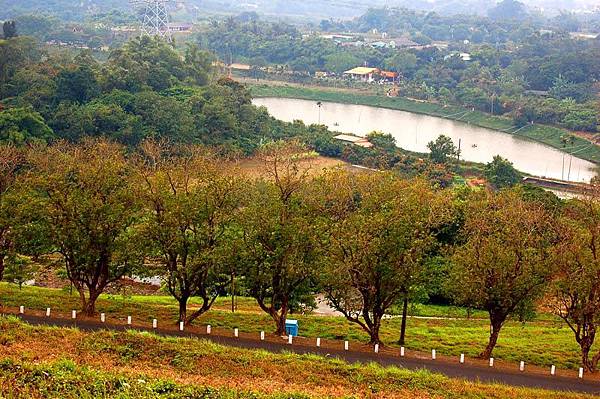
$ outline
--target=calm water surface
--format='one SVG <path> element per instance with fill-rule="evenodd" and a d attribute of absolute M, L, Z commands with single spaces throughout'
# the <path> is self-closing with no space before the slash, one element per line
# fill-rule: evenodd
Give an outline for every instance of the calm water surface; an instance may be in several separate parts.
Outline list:
<path fill-rule="evenodd" d="M 575 181 L 589 182 L 594 175 L 593 163 L 571 156 L 551 147 L 512 135 L 451 120 L 401 111 L 358 105 L 334 103 L 323 103 L 320 113 L 321 122 L 333 130 L 363 136 L 375 130 L 392 134 L 401 148 L 418 152 L 428 152 L 427 144 L 442 134 L 451 137 L 456 145 L 461 138 L 461 156 L 464 160 L 486 163 L 491 161 L 495 155 L 500 155 L 514 163 L 516 168 L 531 175 Z M 278 98 L 260 98 L 253 101 L 257 106 L 265 106 L 273 117 L 286 121 L 301 120 L 307 124 L 319 123 L 319 110 L 315 101 Z"/>

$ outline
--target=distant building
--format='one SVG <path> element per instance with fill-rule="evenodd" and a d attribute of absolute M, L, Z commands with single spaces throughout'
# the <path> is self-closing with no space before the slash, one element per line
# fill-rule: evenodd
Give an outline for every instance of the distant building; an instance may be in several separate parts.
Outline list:
<path fill-rule="evenodd" d="M 471 54 L 467 53 L 453 53 L 444 57 L 444 60 L 447 60 L 453 57 L 457 57 L 461 58 L 462 61 L 468 62 L 472 61 L 472 57 Z"/>
<path fill-rule="evenodd" d="M 233 63 L 227 66 L 233 70 L 244 71 L 250 71 L 252 67 L 249 65 L 247 64 Z"/>
<path fill-rule="evenodd" d="M 395 82 L 398 80 L 399 76 L 400 75 L 396 72 L 388 71 L 380 71 L 379 75 L 381 76 L 382 80 L 389 82 Z"/>
<path fill-rule="evenodd" d="M 570 33 L 571 38 L 576 39 L 589 40 L 598 38 L 599 34 L 595 33 L 574 32 L 573 32 Z"/>
<path fill-rule="evenodd" d="M 168 26 L 169 31 L 174 32 L 191 32 L 192 28 L 193 28 L 193 24 L 189 23 L 170 23 Z"/>
<path fill-rule="evenodd" d="M 334 138 L 343 142 L 346 144 L 359 146 L 365 148 L 369 148 L 373 147 L 373 144 L 369 142 L 367 138 L 350 135 L 345 134 L 341 134 L 339 135 L 334 137 Z"/>
<path fill-rule="evenodd" d="M 391 47 L 390 44 L 382 41 L 375 41 L 377 42 L 373 42 L 369 43 L 370 46 L 374 48 L 386 48 Z"/>
<path fill-rule="evenodd" d="M 398 38 L 394 38 L 393 41 L 395 45 L 395 47 L 402 48 L 414 48 L 419 47 L 419 44 L 405 37 L 402 37 Z"/>
<path fill-rule="evenodd" d="M 344 75 L 352 77 L 354 79 L 360 80 L 364 82 L 372 82 L 375 80 L 375 76 L 379 73 L 379 69 L 375 68 L 365 67 L 358 67 L 344 72 Z"/>

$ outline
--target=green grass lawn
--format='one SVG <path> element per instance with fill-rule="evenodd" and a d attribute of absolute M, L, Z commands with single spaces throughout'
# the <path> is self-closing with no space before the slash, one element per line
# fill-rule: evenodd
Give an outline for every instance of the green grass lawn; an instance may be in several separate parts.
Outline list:
<path fill-rule="evenodd" d="M 351 93 L 330 88 L 309 88 L 293 86 L 271 86 L 266 84 L 250 85 L 252 94 L 256 97 L 273 97 L 294 98 L 311 100 L 364 105 L 405 111 L 457 120 L 490 129 L 511 133 L 517 130 L 510 118 L 495 116 L 479 111 L 471 112 L 467 114 L 461 113 L 465 108 L 452 106 L 444 107 L 438 104 L 423 102 L 419 102 L 404 98 L 393 98 L 382 95 Z M 559 149 L 564 149 L 560 137 L 570 133 L 568 130 L 551 126 L 535 124 L 528 126 L 514 134 L 524 138 L 540 142 Z M 600 163 L 600 146 L 594 145 L 581 137 L 575 137 L 573 147 L 577 157 L 596 163 Z"/>
<path fill-rule="evenodd" d="M 314 355 L 280 354 L 223 346 L 201 339 L 168 338 L 134 331 L 119 332 L 109 331 L 88 332 L 72 329 L 28 325 L 13 317 L 0 317 L 0 397 L 15 398 L 172 398 L 331 398 L 335 397 L 428 398 L 572 398 L 586 396 L 463 381 L 445 377 L 422 370 L 416 372 L 394 367 L 383 367 L 376 364 L 349 364 L 341 360 Z"/>
<path fill-rule="evenodd" d="M 548 367 L 553 364 L 560 368 L 577 369 L 579 365 L 579 349 L 570 330 L 561 322 L 551 315 L 541 315 L 537 320 L 525 324 L 514 321 L 508 322 L 502 331 L 494 356 L 498 359 L 513 362 L 525 361 L 530 364 Z M 472 320 L 428 319 L 411 318 L 408 322 L 406 349 L 428 352 L 433 349 L 444 355 L 459 356 L 462 352 L 471 357 L 477 356 L 487 343 L 489 328 L 485 312 L 477 311 Z M 109 320 L 124 320 L 131 314 L 136 322 L 150 323 L 153 318 L 157 318 L 161 324 L 168 323 L 175 326 L 179 310 L 174 299 L 163 296 L 134 296 L 104 295 L 98 300 L 97 311 L 106 313 Z M 230 312 L 230 298 L 219 298 L 214 308 L 197 320 L 196 324 L 204 325 L 209 324 L 218 328 L 228 329 L 239 328 L 241 332 L 256 333 L 263 331 L 271 332 L 275 329 L 272 320 L 262 312 L 251 298 L 238 298 L 238 312 Z M 70 295 L 68 291 L 25 286 L 21 292 L 16 286 L 0 282 L 0 304 L 16 308 L 21 305 L 29 309 L 44 310 L 48 307 L 65 315 L 79 308 L 78 295 Z M 360 328 L 340 317 L 297 314 L 290 316 L 299 320 L 300 335 L 306 337 L 367 342 L 369 338 Z M 456 317 L 465 316 L 464 309 L 447 307 L 417 305 L 415 313 L 421 316 Z M 386 345 L 396 346 L 401 322 L 400 317 L 384 320 L 380 336 Z"/>

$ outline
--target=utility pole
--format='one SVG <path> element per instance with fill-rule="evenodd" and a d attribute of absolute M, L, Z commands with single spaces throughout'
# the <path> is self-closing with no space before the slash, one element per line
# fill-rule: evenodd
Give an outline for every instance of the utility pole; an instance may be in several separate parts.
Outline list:
<path fill-rule="evenodd" d="M 318 110 L 318 123 L 320 126 L 321 122 L 321 111 L 322 105 L 323 105 L 321 101 L 319 101 L 317 102 Z"/>
<path fill-rule="evenodd" d="M 170 21 L 167 6 L 167 4 L 173 0 L 130 0 L 131 5 L 134 7 L 134 11 L 139 15 L 142 33 L 149 36 L 157 36 L 171 40 L 171 32 L 169 26 Z"/>

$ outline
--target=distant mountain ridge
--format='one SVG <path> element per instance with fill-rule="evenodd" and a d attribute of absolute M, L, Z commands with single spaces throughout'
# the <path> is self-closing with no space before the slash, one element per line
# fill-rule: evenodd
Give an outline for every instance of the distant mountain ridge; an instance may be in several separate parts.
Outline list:
<path fill-rule="evenodd" d="M 367 2 L 360 0 L 177 0 L 196 15 L 197 12 L 238 14 L 245 11 L 254 11 L 262 14 L 285 17 L 301 17 L 314 20 L 323 19 L 348 19 L 360 16 L 369 8 L 386 7 L 404 7 L 416 10 L 434 11 L 440 14 L 471 14 L 486 15 L 488 11 L 496 5 L 497 0 L 371 0 Z M 129 0 L 0 0 L 0 20 L 6 19 L 19 15 L 39 12 L 56 15 L 62 19 L 81 20 L 89 15 L 114 10 L 130 10 Z M 530 8 L 547 12 L 551 14 L 563 10 L 589 10 L 598 5 L 597 0 L 520 0 Z"/>

